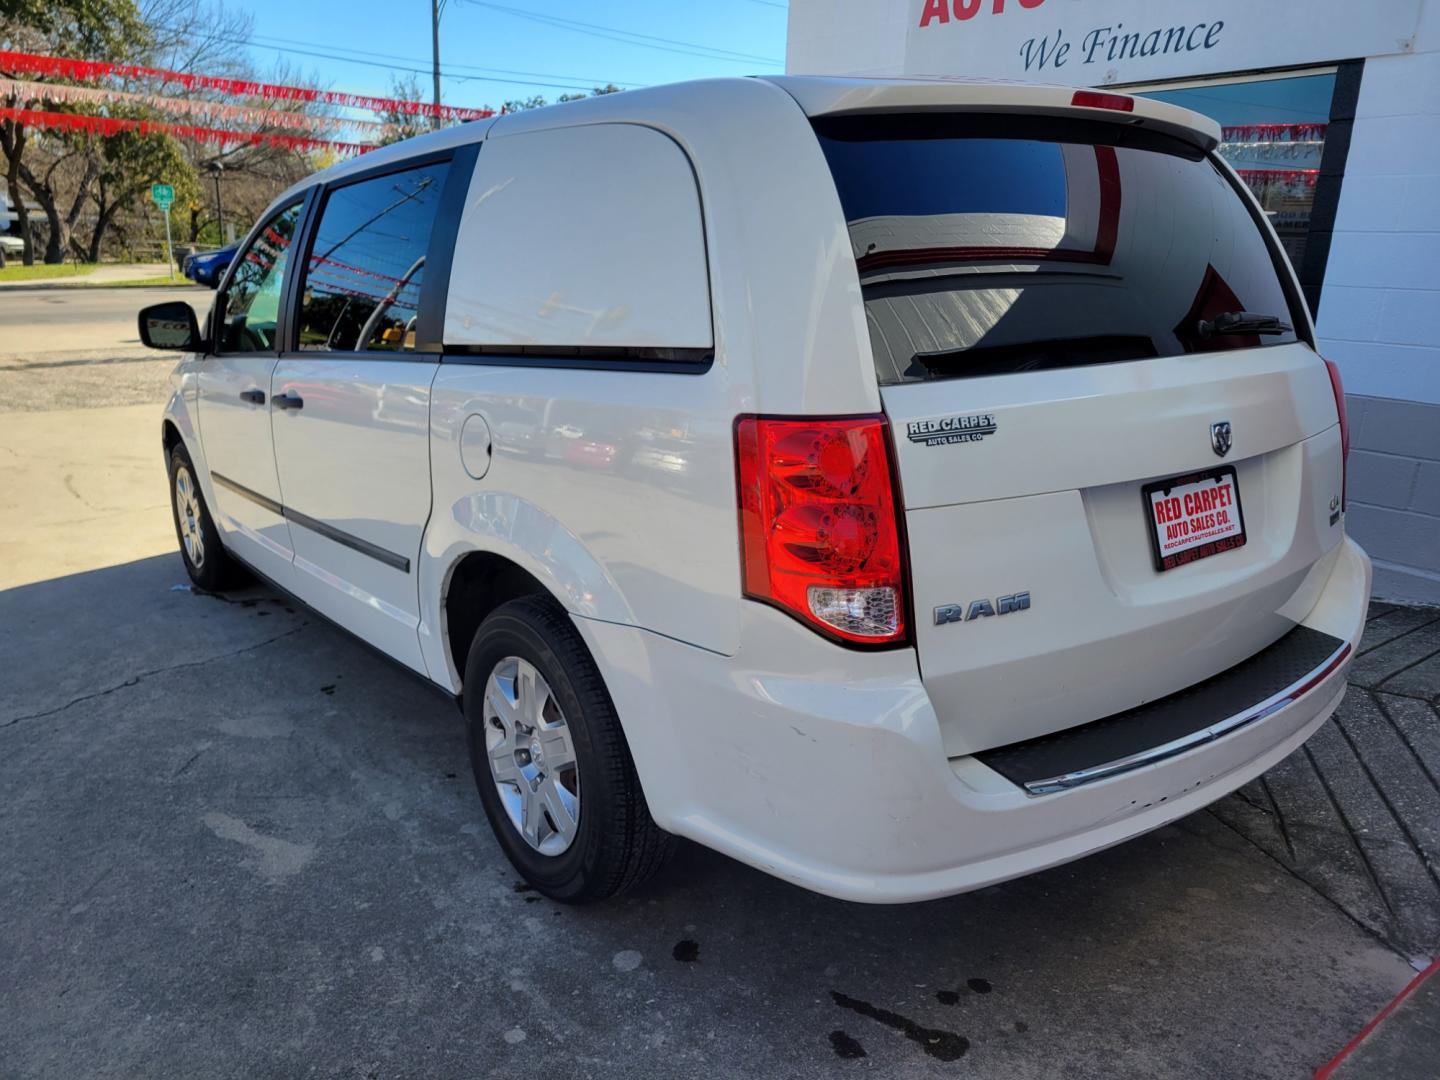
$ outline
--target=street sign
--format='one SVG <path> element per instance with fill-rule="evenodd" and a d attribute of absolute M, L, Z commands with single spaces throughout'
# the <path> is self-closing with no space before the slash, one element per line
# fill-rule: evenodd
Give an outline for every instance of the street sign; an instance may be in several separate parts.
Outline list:
<path fill-rule="evenodd" d="M 153 201 L 157 207 L 165 216 L 166 245 L 169 276 L 173 281 L 175 268 L 170 226 L 169 211 L 174 202 L 175 195 L 173 186 L 168 183 L 152 183 L 151 196 Z"/>

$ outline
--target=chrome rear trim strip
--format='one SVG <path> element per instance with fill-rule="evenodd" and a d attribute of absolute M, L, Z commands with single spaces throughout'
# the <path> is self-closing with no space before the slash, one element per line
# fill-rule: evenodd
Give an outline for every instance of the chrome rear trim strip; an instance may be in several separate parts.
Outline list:
<path fill-rule="evenodd" d="M 1198 747 L 1267 717 L 1287 707 L 1312 690 L 1340 667 L 1352 651 L 1352 646 L 1347 642 L 1329 656 L 1323 663 L 1303 678 L 1254 706 L 1185 736 L 1113 761 L 1044 779 L 1024 782 L 1028 794 L 1036 796 L 1068 790 L 1149 765 Z"/>

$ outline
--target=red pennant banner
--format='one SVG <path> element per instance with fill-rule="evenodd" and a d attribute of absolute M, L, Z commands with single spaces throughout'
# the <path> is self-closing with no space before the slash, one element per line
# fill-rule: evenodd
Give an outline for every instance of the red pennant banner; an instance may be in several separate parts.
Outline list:
<path fill-rule="evenodd" d="M 342 154 L 358 154 L 373 150 L 374 146 L 275 132 L 248 132 L 134 119 L 5 108 L 0 107 L 0 119 L 10 119 L 39 129 L 85 131 L 109 137 L 124 131 L 137 131 L 141 134 L 161 133 L 223 147 L 236 144 L 269 145 L 300 151 L 327 150 Z"/>
<path fill-rule="evenodd" d="M 301 111 L 271 109 L 249 103 L 235 104 L 200 98 L 186 98 L 164 93 L 140 93 L 100 87 L 6 79 L 0 76 L 0 101 L 10 99 L 15 103 L 12 107 L 37 107 L 33 103 L 89 105 L 101 110 L 114 105 L 136 105 L 163 113 L 187 116 L 199 116 L 211 121 L 228 121 L 239 124 L 296 130 L 324 135 L 338 128 L 370 133 L 379 138 L 398 134 L 395 125 L 376 121 L 314 115 Z"/>
<path fill-rule="evenodd" d="M 1316 186 L 1319 169 L 1243 169 L 1237 170 L 1238 174 L 1245 182 L 1253 187 L 1263 187 L 1279 185 L 1302 185 L 1308 188 Z"/>
<path fill-rule="evenodd" d="M 1222 140 L 1229 142 L 1286 141 L 1305 141 L 1322 140 L 1325 136 L 1328 125 L 1324 123 L 1288 123 L 1284 124 L 1257 124 L 1226 126 L 1222 127 Z"/>
<path fill-rule="evenodd" d="M 355 266 L 338 260 L 319 256 L 311 256 L 310 263 L 311 267 L 333 267 L 338 270 L 391 283 L 401 283 L 404 279 L 372 270 Z"/>
<path fill-rule="evenodd" d="M 397 99 L 186 73 L 135 65 L 101 62 L 0 50 L 0 72 L 32 74 L 82 81 L 96 81 L 107 77 L 156 81 L 166 84 L 177 84 L 188 89 L 208 89 L 235 96 L 266 99 L 317 102 L 368 110 L 377 113 L 389 112 L 459 121 L 483 119 L 493 115 L 493 110 L 464 108 Z"/>

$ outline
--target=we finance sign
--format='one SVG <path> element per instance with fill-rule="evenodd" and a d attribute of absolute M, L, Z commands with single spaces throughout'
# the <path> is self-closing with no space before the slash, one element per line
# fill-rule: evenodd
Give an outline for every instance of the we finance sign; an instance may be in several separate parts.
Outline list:
<path fill-rule="evenodd" d="M 1333 0 L 905 0 L 912 6 L 903 62 L 905 74 L 984 76 L 1086 85 L 1135 82 L 1322 62 L 1407 51 L 1416 31 L 1423 0 L 1386 0 L 1382 3 Z"/>

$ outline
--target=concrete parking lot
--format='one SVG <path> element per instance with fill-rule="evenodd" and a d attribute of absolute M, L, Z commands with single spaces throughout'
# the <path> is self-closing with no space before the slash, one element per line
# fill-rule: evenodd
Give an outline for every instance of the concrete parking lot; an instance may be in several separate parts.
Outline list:
<path fill-rule="evenodd" d="M 644 892 L 585 910 L 557 906 L 523 887 L 495 844 L 479 807 L 454 706 L 286 599 L 258 588 L 220 598 L 191 591 L 174 547 L 157 431 L 167 360 L 107 364 L 104 346 L 74 363 L 51 362 L 42 349 L 0 360 L 0 1056 L 0 1076 L 686 1076 L 1303 1077 L 1324 1063 L 1440 949 L 1440 612 L 1377 605 L 1344 710 L 1305 750 L 1244 791 L 1155 834 L 1044 874 L 943 901 L 877 909 L 819 898 L 691 845 Z M 0 328 L 18 318 L 12 294 L 0 296 Z"/>

